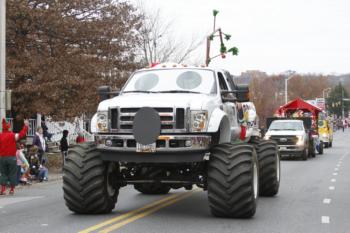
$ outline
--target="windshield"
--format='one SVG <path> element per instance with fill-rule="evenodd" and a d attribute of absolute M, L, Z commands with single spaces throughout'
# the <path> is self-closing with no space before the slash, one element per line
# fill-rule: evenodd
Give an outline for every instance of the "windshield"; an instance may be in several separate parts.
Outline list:
<path fill-rule="evenodd" d="M 129 80 L 123 90 L 123 93 L 132 92 L 159 93 L 193 93 L 214 94 L 216 93 L 216 89 L 214 72 L 209 70 L 199 69 L 166 69 L 162 70 L 153 70 L 141 71 L 134 74 Z"/>
<path fill-rule="evenodd" d="M 291 130 L 296 131 L 303 130 L 303 123 L 301 122 L 280 122 L 282 121 L 276 122 L 277 121 L 271 123 L 269 130 Z"/>

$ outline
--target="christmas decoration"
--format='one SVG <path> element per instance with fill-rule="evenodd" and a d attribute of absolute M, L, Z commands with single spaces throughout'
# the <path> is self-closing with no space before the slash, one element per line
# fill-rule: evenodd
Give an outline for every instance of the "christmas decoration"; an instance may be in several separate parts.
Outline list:
<path fill-rule="evenodd" d="M 228 42 L 231 38 L 231 35 L 226 33 L 222 32 L 221 28 L 216 29 L 216 16 L 218 15 L 219 11 L 217 10 L 213 10 L 214 22 L 213 32 L 207 37 L 207 44 L 206 61 L 206 65 L 208 66 L 212 59 L 221 56 L 222 59 L 226 58 L 226 53 L 230 53 L 234 56 L 238 55 L 238 51 L 239 52 L 237 47 L 233 47 L 227 50 L 227 48 L 225 45 L 224 40 Z M 210 52 L 211 42 L 215 40 L 214 39 L 215 37 L 219 37 L 220 41 L 220 54 L 216 55 L 212 57 L 210 56 Z"/>

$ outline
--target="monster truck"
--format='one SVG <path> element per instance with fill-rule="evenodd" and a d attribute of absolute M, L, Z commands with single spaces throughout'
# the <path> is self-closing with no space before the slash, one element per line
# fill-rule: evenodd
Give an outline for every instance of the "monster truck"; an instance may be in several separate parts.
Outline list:
<path fill-rule="evenodd" d="M 70 149 L 64 166 L 63 185 L 65 204 L 71 211 L 81 214 L 98 214 L 111 212 L 117 202 L 120 187 L 133 184 L 135 189 L 144 194 L 166 194 L 172 189 L 184 188 L 190 190 L 194 185 L 208 191 L 208 199 L 211 212 L 214 216 L 248 218 L 255 214 L 258 195 L 273 196 L 278 193 L 280 177 L 280 161 L 276 143 L 268 140 L 254 140 L 254 144 L 238 140 L 241 130 L 237 115 L 237 103 L 248 101 L 249 87 L 236 85 L 228 72 L 211 68 L 189 67 L 173 64 L 161 64 L 152 68 L 139 70 L 133 73 L 119 93 L 114 93 L 107 87 L 99 87 L 100 98 L 104 99 L 99 105 L 96 113 L 92 119 L 91 125 L 96 141 L 77 145 Z"/>

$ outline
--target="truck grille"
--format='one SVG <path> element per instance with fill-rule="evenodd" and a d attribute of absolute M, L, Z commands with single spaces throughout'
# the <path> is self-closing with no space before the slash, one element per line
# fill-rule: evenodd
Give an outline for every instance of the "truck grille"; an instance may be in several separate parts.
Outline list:
<path fill-rule="evenodd" d="M 287 136 L 280 135 L 276 136 L 271 136 L 270 139 L 276 141 L 278 145 L 296 145 L 298 140 L 299 139 L 295 136 L 289 136 L 291 135 Z"/>
<path fill-rule="evenodd" d="M 132 131 L 134 118 L 137 112 L 141 108 L 113 108 L 109 110 L 110 120 L 110 124 L 111 132 L 117 132 L 131 133 Z M 179 129 L 185 129 L 185 109 L 181 108 L 153 108 L 158 112 L 160 116 L 161 122 L 161 131 L 170 132 Z"/>

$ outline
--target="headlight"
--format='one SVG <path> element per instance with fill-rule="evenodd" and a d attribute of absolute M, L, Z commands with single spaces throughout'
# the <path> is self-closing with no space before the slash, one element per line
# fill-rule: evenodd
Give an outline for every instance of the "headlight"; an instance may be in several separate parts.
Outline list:
<path fill-rule="evenodd" d="M 271 136 L 269 135 L 265 135 L 264 138 L 265 140 L 269 140 Z"/>
<path fill-rule="evenodd" d="M 208 120 L 208 112 L 206 111 L 191 111 L 191 129 L 190 127 L 191 132 L 202 132 L 206 131 Z"/>
<path fill-rule="evenodd" d="M 327 137 L 327 134 L 325 133 L 321 136 L 326 137 Z"/>
<path fill-rule="evenodd" d="M 298 138 L 297 145 L 304 145 L 304 137 L 300 135 L 298 135 L 297 138 Z"/>
<path fill-rule="evenodd" d="M 97 113 L 97 128 L 98 132 L 108 132 L 108 112 L 106 111 L 101 112 L 103 111 Z"/>

